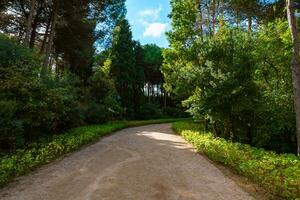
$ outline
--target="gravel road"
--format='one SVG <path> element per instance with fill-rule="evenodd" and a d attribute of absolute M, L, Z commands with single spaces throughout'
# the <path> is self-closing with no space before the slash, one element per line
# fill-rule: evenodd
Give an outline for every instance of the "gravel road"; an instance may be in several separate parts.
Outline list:
<path fill-rule="evenodd" d="M 200 154 L 196 153 L 192 146 L 188 144 L 179 136 L 174 134 L 170 127 L 170 124 L 159 124 L 125 129 L 102 139 L 98 142 L 68 155 L 17 179 L 15 182 L 0 190 L 0 199 L 3 200 L 216 200 L 220 199 L 233 200 L 241 200 L 254 199 L 251 195 L 246 192 Z"/>

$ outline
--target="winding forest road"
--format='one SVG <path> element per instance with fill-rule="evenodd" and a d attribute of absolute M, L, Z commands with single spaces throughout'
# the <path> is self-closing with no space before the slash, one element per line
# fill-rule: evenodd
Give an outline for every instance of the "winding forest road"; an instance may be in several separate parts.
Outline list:
<path fill-rule="evenodd" d="M 170 124 L 160 124 L 126 129 L 119 131 L 112 135 L 104 138 L 92 145 L 88 146 L 77 152 L 68 155 L 48 165 L 44 166 L 25 176 L 20 177 L 17 181 L 0 190 L 0 200 L 106 200 L 202 200 L 216 200 L 220 199 L 233 200 L 245 200 L 254 198 L 240 187 L 234 181 L 227 177 L 204 157 L 194 151 L 194 149 L 179 136 L 174 134 L 170 127 Z"/>

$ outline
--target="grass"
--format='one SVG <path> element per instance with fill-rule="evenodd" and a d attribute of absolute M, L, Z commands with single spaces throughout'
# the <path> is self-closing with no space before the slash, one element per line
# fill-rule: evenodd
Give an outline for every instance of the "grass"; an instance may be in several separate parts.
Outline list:
<path fill-rule="evenodd" d="M 3 186 L 10 182 L 14 178 L 24 174 L 42 165 L 50 162 L 62 155 L 76 150 L 85 145 L 91 143 L 95 141 L 101 137 L 116 131 L 124 128 L 145 125 L 150 124 L 167 123 L 182 120 L 184 119 L 155 119 L 157 120 L 133 121 L 123 121 L 115 122 L 99 125 L 95 125 L 85 126 L 73 129 L 63 134 L 57 135 L 53 137 L 50 141 L 41 142 L 32 144 L 28 148 L 17 150 L 14 154 L 6 155 L 0 158 L 0 186 Z"/>
<path fill-rule="evenodd" d="M 203 127 L 199 124 L 196 124 L 190 121 L 186 121 L 182 122 L 174 122 L 171 127 L 179 134 L 185 138 L 189 143 L 193 144 L 198 151 L 205 154 L 210 159 L 229 167 L 239 174 L 245 176 L 265 189 L 269 192 L 277 199 L 300 199 L 300 158 L 292 154 L 279 154 L 261 149 L 255 148 L 245 144 L 233 143 L 220 138 L 215 138 L 211 133 L 205 132 Z"/>

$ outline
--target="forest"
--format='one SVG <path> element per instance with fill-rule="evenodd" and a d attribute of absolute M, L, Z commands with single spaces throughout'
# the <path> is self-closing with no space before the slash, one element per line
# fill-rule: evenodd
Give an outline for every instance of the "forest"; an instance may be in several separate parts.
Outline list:
<path fill-rule="evenodd" d="M 215 136 L 282 153 L 297 153 L 297 116 L 295 111 L 299 102 L 296 93 L 299 85 L 292 74 L 291 61 L 294 56 L 299 63 L 297 52 L 293 51 L 293 45 L 298 39 L 291 36 L 286 3 L 282 0 L 274 1 L 210 0 L 171 0 L 172 11 L 169 16 L 171 20 L 171 30 L 166 33 L 170 44 L 170 48 L 161 48 L 154 44 L 143 45 L 133 39 L 130 25 L 126 17 L 125 0 L 110 0 L 104 1 L 86 0 L 82 1 L 34 0 L 26 1 L 20 0 L 8 1 L 1 1 L 0 36 L 0 60 L 1 64 L 0 105 L 0 144 L 2 152 L 9 151 L 23 146 L 41 138 L 57 134 L 65 130 L 85 124 L 95 124 L 124 119 L 149 119 L 165 117 L 181 117 L 188 116 L 186 111 L 197 120 L 205 122 L 207 129 L 212 130 Z M 300 6 L 297 2 L 293 2 L 290 15 L 296 29 L 298 20 L 295 14 Z"/>
<path fill-rule="evenodd" d="M 148 130 L 124 136 L 125 140 L 132 137 L 127 150 L 117 153 L 122 156 L 124 152 L 145 151 L 138 159 L 147 159 L 151 153 L 156 152 L 153 163 L 143 160 L 151 167 L 167 164 L 164 169 L 175 167 L 169 163 L 176 161 L 175 153 L 189 155 L 183 147 L 187 145 L 175 136 L 181 137 L 194 146 L 197 151 L 219 164 L 224 165 L 262 187 L 278 199 L 297 199 L 300 194 L 300 161 L 300 44 L 299 37 L 300 15 L 300 0 L 170 0 L 169 26 L 165 32 L 169 47 L 162 47 L 155 43 L 143 43 L 134 37 L 134 23 L 128 19 L 128 8 L 125 0 L 0 0 L 0 186 L 7 184 L 16 177 L 56 159 L 61 156 L 97 142 L 100 137 L 125 128 L 162 123 Z M 154 166 L 156 156 L 160 161 Z M 182 166 L 189 167 L 186 160 Z M 172 158 L 162 158 L 172 154 Z M 118 151 L 119 147 L 108 152 Z M 163 10 L 161 6 L 156 12 Z M 152 14 L 148 9 L 147 15 Z M 129 148 L 136 145 L 134 150 Z"/>
<path fill-rule="evenodd" d="M 105 1 L 89 0 L 80 1 L 76 0 L 36 0 L 26 1 L 22 0 L 8 1 L 4 0 L 0 5 L 1 16 L 0 21 L 0 69 L 1 73 L 0 94 L 0 150 L 5 152 L 21 148 L 42 138 L 53 136 L 71 128 L 87 124 L 96 124 L 125 119 L 147 119 L 186 116 L 180 102 L 176 101 L 163 87 L 164 79 L 160 70 L 163 60 L 162 53 L 163 49 L 154 44 L 141 45 L 138 41 L 133 40 L 130 26 L 126 18 L 125 0 L 109 0 Z"/>
<path fill-rule="evenodd" d="M 183 102 L 184 106 L 194 118 L 205 120 L 207 128 L 213 131 L 214 135 L 232 141 L 244 143 L 254 146 L 282 153 L 297 153 L 297 132 L 299 145 L 299 105 L 298 90 L 299 86 L 298 75 L 299 66 L 291 67 L 293 57 L 293 64 L 298 63 L 299 55 L 297 51 L 299 45 L 298 38 L 298 14 L 299 2 L 290 1 L 224 0 L 200 1 L 188 0 L 184 1 L 172 0 L 172 12 L 170 16 L 172 20 L 172 30 L 167 33 L 170 43 L 170 48 L 163 50 L 164 62 L 162 69 L 165 79 L 165 88 Z M 296 30 L 293 39 L 291 35 L 291 30 Z M 182 12 L 186 9 L 190 12 Z"/>

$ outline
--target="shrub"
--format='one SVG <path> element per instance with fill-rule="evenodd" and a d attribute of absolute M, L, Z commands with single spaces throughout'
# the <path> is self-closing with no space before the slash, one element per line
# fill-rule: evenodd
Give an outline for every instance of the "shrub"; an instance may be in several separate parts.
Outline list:
<path fill-rule="evenodd" d="M 138 119 L 152 119 L 159 118 L 163 116 L 162 110 L 155 104 L 150 103 L 146 103 L 142 105 L 141 106 L 137 116 L 140 118 Z"/>
<path fill-rule="evenodd" d="M 41 61 L 35 51 L 24 47 L 18 44 L 14 40 L 0 34 L 0 97 L 1 101 L 0 114 L 1 112 L 0 121 L 1 128 L 0 143 L 5 145 L 1 145 L 0 150 L 11 150 L 21 146 L 45 135 L 54 134 L 62 130 L 73 126 L 76 121 L 72 121 L 78 116 L 76 110 L 77 99 L 74 84 L 76 80 L 67 74 L 61 74 L 59 78 L 55 78 L 50 76 L 46 79 L 42 79 L 38 76 L 41 69 L 40 65 Z"/>
<path fill-rule="evenodd" d="M 0 146 L 5 149 L 7 149 L 11 148 L 11 144 L 15 144 L 14 149 L 16 146 L 20 146 L 24 143 L 23 130 L 23 125 L 22 121 L 16 118 L 15 114 L 18 109 L 17 104 L 15 101 L 10 101 L 0 100 Z"/>
<path fill-rule="evenodd" d="M 1 125 L 0 137 L 1 149 L 8 149 L 20 146 L 25 143 L 24 126 L 24 117 L 22 117 L 25 104 L 31 100 L 31 92 L 39 85 L 37 80 L 39 69 L 39 63 L 40 61 L 34 52 L 19 45 L 12 39 L 0 34 L 0 97 L 1 101 L 0 110 L 0 127 Z"/>
<path fill-rule="evenodd" d="M 109 118 L 109 112 L 108 108 L 104 105 L 99 104 L 95 102 L 89 102 L 88 107 L 86 113 L 86 122 L 92 124 L 97 124 L 106 122 Z"/>
<path fill-rule="evenodd" d="M 179 117 L 181 118 L 190 116 L 188 114 L 188 113 L 185 112 L 183 108 L 171 107 L 165 107 L 167 108 L 163 108 L 163 114 L 170 117 Z"/>
<path fill-rule="evenodd" d="M 300 197 L 300 158 L 291 154 L 277 154 L 273 152 L 260 149 L 243 144 L 237 143 L 232 143 L 220 138 L 216 138 L 210 133 L 204 132 L 202 127 L 190 122 L 177 122 L 173 124 L 173 129 L 182 136 L 189 142 L 195 146 L 197 150 L 204 153 L 212 160 L 228 166 L 240 174 L 247 177 L 260 185 L 277 197 L 287 199 L 295 199 Z"/>
<path fill-rule="evenodd" d="M 175 121 L 178 119 L 159 119 L 157 120 L 142 121 L 116 122 L 99 125 L 95 125 L 85 126 L 73 129 L 63 134 L 56 135 L 50 140 L 46 140 L 31 144 L 28 148 L 18 150 L 14 153 L 1 157 L 0 158 L 0 186 L 8 183 L 11 179 L 15 177 L 23 174 L 34 168 L 51 161 L 61 155 L 75 150 L 86 144 L 90 143 L 96 140 L 100 137 L 113 132 L 120 129 L 128 127 L 139 126 L 148 124 L 161 123 L 165 123 Z"/>

